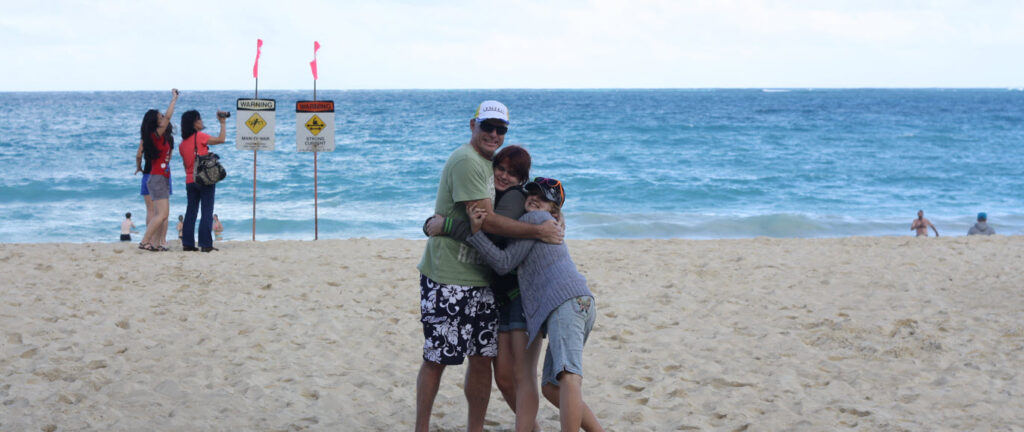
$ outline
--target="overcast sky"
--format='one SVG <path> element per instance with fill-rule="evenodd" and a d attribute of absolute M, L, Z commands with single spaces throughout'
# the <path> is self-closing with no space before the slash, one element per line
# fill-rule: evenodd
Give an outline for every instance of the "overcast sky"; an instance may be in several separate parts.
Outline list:
<path fill-rule="evenodd" d="M 223 1 L 205 0 L 141 1 L 125 0 L 69 1 L 0 0 L 0 91 L 80 90 L 251 89 L 257 38 L 264 40 L 260 65 L 259 89 L 307 89 L 312 87 L 313 40 L 320 41 L 318 89 L 585 88 L 827 87 L 1024 87 L 1024 1 L 905 1 L 605 0 L 583 1 L 369 1 L 273 0 Z"/>

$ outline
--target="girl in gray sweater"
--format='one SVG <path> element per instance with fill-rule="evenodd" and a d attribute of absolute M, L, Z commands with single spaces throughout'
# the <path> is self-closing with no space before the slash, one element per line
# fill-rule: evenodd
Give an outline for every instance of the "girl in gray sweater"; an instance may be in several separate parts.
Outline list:
<path fill-rule="evenodd" d="M 537 339 L 538 334 L 545 333 L 549 340 L 545 356 L 542 378 L 544 396 L 560 409 L 561 427 L 563 431 L 578 431 L 581 426 L 588 431 L 602 430 L 596 418 L 582 399 L 582 351 L 596 318 L 596 306 L 593 295 L 587 286 L 585 277 L 578 272 L 565 244 L 549 244 L 529 239 L 514 240 L 503 250 L 496 247 L 480 229 L 487 214 L 486 210 L 473 208 L 471 212 L 471 229 L 473 233 L 466 241 L 475 247 L 498 274 L 505 274 L 515 269 L 518 277 L 529 338 L 527 349 L 528 370 L 535 374 L 541 344 Z M 524 206 L 527 212 L 519 221 L 537 224 L 554 219 L 554 215 L 559 213 L 565 198 L 564 189 L 558 180 L 538 177 L 525 186 L 529 195 Z M 532 425 L 533 421 L 520 421 L 537 417 L 536 388 L 523 389 L 534 397 L 521 400 L 528 406 L 517 407 L 517 431 L 520 425 Z"/>

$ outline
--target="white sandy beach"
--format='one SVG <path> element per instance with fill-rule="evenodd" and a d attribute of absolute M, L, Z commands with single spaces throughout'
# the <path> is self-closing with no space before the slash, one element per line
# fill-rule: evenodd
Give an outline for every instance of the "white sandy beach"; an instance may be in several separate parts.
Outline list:
<path fill-rule="evenodd" d="M 597 297 L 599 315 L 584 357 L 584 397 L 609 431 L 781 431 L 1024 430 L 1024 237 L 993 237 L 694 240 L 569 240 L 570 250 Z M 218 253 L 143 252 L 131 244 L 0 244 L 0 279 L 0 431 L 268 430 L 411 431 L 414 418 L 414 383 L 421 357 L 417 263 L 424 247 L 423 240 L 354 240 L 222 242 Z M 433 430 L 463 431 L 466 412 L 461 386 L 463 367 L 449 368 L 434 408 Z M 511 431 L 514 417 L 493 388 L 487 431 Z M 544 401 L 539 420 L 546 431 L 557 430 L 557 411 Z"/>

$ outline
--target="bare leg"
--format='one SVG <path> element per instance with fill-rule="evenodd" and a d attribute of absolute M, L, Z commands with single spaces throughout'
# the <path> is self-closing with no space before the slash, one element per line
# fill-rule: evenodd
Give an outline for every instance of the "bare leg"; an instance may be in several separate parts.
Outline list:
<path fill-rule="evenodd" d="M 512 339 L 510 332 L 500 332 L 498 335 L 498 353 L 494 360 L 494 379 L 496 384 L 504 399 L 511 409 L 513 413 L 516 411 L 516 390 L 515 381 L 516 377 L 514 368 L 517 362 L 517 353 L 513 351 Z"/>
<path fill-rule="evenodd" d="M 143 195 L 146 207 L 146 232 L 148 232 L 154 216 L 155 212 L 151 196 L 147 194 L 148 195 Z M 143 244 L 147 243 L 146 235 L 144 232 L 143 238 L 141 242 Z"/>
<path fill-rule="evenodd" d="M 468 411 L 468 417 L 467 430 L 471 432 L 482 432 L 491 390 L 491 357 L 477 356 L 469 356 L 464 385 L 464 390 L 467 401 Z"/>
<path fill-rule="evenodd" d="M 589 432 L 603 432 L 604 430 L 594 414 L 586 403 L 581 400 L 582 410 L 582 422 L 581 426 L 584 431 Z M 542 392 L 547 400 L 556 407 L 560 407 L 560 388 L 549 383 L 545 383 L 542 388 Z"/>
<path fill-rule="evenodd" d="M 147 226 L 151 220 L 154 215 L 155 211 L 154 212 L 153 202 L 150 195 L 144 195 L 145 202 L 147 211 L 146 220 Z"/>
<path fill-rule="evenodd" d="M 417 377 L 416 400 L 416 417 L 415 432 L 429 432 L 429 423 L 433 404 L 439 389 L 441 378 L 446 365 L 425 361 L 423 361 Z"/>
<path fill-rule="evenodd" d="M 525 331 L 512 331 L 513 343 L 517 348 L 517 352 L 521 353 L 515 364 L 517 401 L 516 418 L 516 432 L 527 432 L 540 430 L 539 424 L 536 419 L 539 408 L 539 401 L 536 372 L 539 356 L 543 342 L 539 337 L 530 347 L 526 347 L 528 337 Z"/>
<path fill-rule="evenodd" d="M 168 217 L 164 217 L 160 232 L 158 235 L 159 245 L 163 246 L 167 246 L 166 235 L 169 224 L 169 217 Z M 169 207 L 168 209 L 168 216 L 169 216 Z M 169 199 L 168 202 L 169 204 Z"/>
<path fill-rule="evenodd" d="M 582 380 L 581 376 L 567 372 L 561 372 L 559 379 L 559 408 L 561 424 L 561 428 L 563 432 L 568 431 L 578 432 L 582 423 L 582 405 L 583 405 L 581 388 Z"/>
<path fill-rule="evenodd" d="M 154 238 L 151 239 L 151 243 L 155 246 L 162 246 L 165 241 L 164 238 L 168 222 L 169 212 L 169 199 L 154 200 L 154 223 L 156 227 L 156 231 L 154 234 Z"/>
<path fill-rule="evenodd" d="M 149 245 L 158 246 L 160 245 L 158 237 L 161 227 L 166 225 L 167 220 L 169 200 L 161 199 L 153 201 L 154 214 L 150 221 L 147 222 L 147 228 L 143 239 L 143 243 L 148 243 Z"/>

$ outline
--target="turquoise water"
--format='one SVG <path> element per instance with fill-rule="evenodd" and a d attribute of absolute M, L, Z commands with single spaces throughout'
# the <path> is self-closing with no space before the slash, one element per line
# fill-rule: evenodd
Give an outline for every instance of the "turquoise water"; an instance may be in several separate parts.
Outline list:
<path fill-rule="evenodd" d="M 431 213 L 439 172 L 449 152 L 469 139 L 468 120 L 479 101 L 494 98 L 509 105 L 513 122 L 505 143 L 525 145 L 534 157 L 533 174 L 563 179 L 566 189 L 569 238 L 708 238 L 912 235 L 908 226 L 921 208 L 944 235 L 964 235 L 978 211 L 986 211 L 999 234 L 1024 234 L 1024 91 L 989 89 L 710 90 L 570 90 L 318 91 L 318 98 L 336 101 L 336 152 L 319 154 L 319 238 L 420 238 L 419 224 Z M 132 176 L 140 119 L 148 108 L 166 109 L 170 91 L 140 92 L 0 93 L 0 242 L 116 241 L 123 213 L 131 211 L 142 231 L 145 208 L 138 193 L 140 176 Z M 314 234 L 313 154 L 295 152 L 295 101 L 312 99 L 311 91 L 261 91 L 259 97 L 277 99 L 276 150 L 258 153 L 256 239 L 312 239 Z M 253 152 L 234 149 L 235 116 L 228 123 L 228 143 L 216 149 L 229 174 L 218 186 L 216 204 L 228 240 L 251 239 L 253 195 Z M 180 97 L 174 123 L 186 109 L 200 109 L 212 134 L 217 130 L 214 109 L 233 110 L 236 98 L 253 96 L 252 91 L 184 92 Z M 172 169 L 171 219 L 185 211 L 184 173 L 175 150 Z"/>

